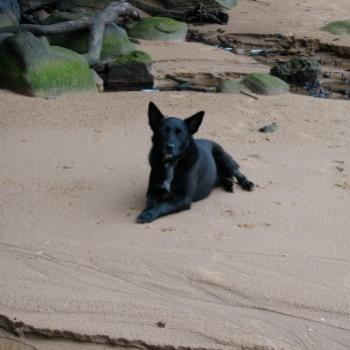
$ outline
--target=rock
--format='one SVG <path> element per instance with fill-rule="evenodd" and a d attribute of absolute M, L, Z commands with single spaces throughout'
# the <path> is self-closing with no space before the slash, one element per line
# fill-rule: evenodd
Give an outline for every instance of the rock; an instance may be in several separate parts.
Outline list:
<path fill-rule="evenodd" d="M 50 47 L 46 39 L 43 37 L 39 39 L 29 32 L 21 32 L 4 40 L 0 46 L 0 87 L 31 96 L 46 97 L 58 96 L 64 93 L 86 91 L 96 91 L 96 85 L 89 67 L 87 63 L 81 56 L 74 52 L 60 47 Z"/>
<path fill-rule="evenodd" d="M 118 56 L 128 55 L 135 51 L 135 47 L 133 43 L 129 39 L 126 31 L 122 28 L 114 24 L 111 24 L 106 26 L 104 34 L 102 49 L 101 54 L 101 59 L 103 60 L 111 58 Z"/>
<path fill-rule="evenodd" d="M 294 85 L 303 86 L 307 83 L 313 83 L 318 82 L 319 78 L 321 74 L 321 68 L 319 64 L 315 59 L 300 57 L 295 57 L 287 62 L 278 64 L 274 66 L 271 70 L 271 74 L 282 79 L 287 82 Z"/>
<path fill-rule="evenodd" d="M 103 79 L 99 76 L 95 70 L 91 69 L 91 72 L 93 76 L 94 80 L 95 81 L 98 92 L 103 92 L 104 90 L 104 83 Z"/>
<path fill-rule="evenodd" d="M 164 3 L 164 6 L 170 9 L 172 9 L 180 11 L 184 11 L 192 9 L 197 6 L 197 5 L 202 4 L 207 8 L 210 10 L 215 10 L 230 9 L 237 4 L 237 0 L 162 0 L 162 3 Z"/>
<path fill-rule="evenodd" d="M 41 23 L 45 25 L 55 24 L 57 23 L 74 20 L 78 20 L 83 18 L 85 16 L 81 13 L 77 12 L 66 12 L 62 11 L 60 12 L 55 12 L 50 15 L 44 19 Z"/>
<path fill-rule="evenodd" d="M 323 30 L 336 35 L 349 35 L 350 33 L 350 20 L 341 20 L 343 21 L 338 21 L 332 22 L 323 27 L 322 30 Z"/>
<path fill-rule="evenodd" d="M 150 18 L 145 18 L 128 29 L 129 35 L 135 38 L 141 39 L 152 40 L 185 40 L 186 38 L 188 27 L 186 23 L 180 22 L 169 18 L 161 17 L 148 17 Z"/>
<path fill-rule="evenodd" d="M 20 6 L 23 12 L 40 8 L 46 5 L 51 4 L 56 2 L 56 0 L 19 0 Z"/>
<path fill-rule="evenodd" d="M 237 79 L 224 79 L 220 81 L 216 89 L 216 92 L 226 93 L 239 94 L 241 90 L 242 84 L 241 80 Z"/>
<path fill-rule="evenodd" d="M 276 122 L 274 122 L 270 124 L 264 126 L 259 129 L 259 132 L 266 133 L 273 133 L 277 131 L 278 130 L 278 126 Z"/>
<path fill-rule="evenodd" d="M 76 8 L 84 8 L 87 10 L 89 9 L 90 11 L 95 12 L 100 10 L 104 8 L 109 4 L 110 4 L 111 0 L 59 0 L 58 5 L 60 10 L 76 10 Z"/>
<path fill-rule="evenodd" d="M 135 46 L 129 39 L 126 31 L 122 28 L 114 24 L 108 24 L 105 29 L 102 46 L 101 56 L 100 59 L 105 60 L 122 55 L 127 55 L 135 51 Z M 88 50 L 88 42 L 89 30 L 83 30 L 70 33 L 60 34 L 48 37 L 51 45 L 61 46 L 79 53 L 86 53 Z M 58 15 L 56 14 L 54 19 L 49 17 L 45 22 L 49 22 L 45 24 L 52 24 L 53 19 L 59 21 L 54 23 L 61 22 L 65 15 L 62 14 Z M 64 20 L 70 20 L 69 18 Z"/>
<path fill-rule="evenodd" d="M 289 90 L 289 86 L 287 83 L 280 79 L 271 75 L 263 73 L 252 73 L 247 76 L 243 81 L 244 85 L 253 92 L 258 94 L 265 95 L 276 95 L 288 92 Z"/>
<path fill-rule="evenodd" d="M 0 28 L 3 27 L 15 25 L 18 25 L 21 17 L 21 13 L 19 3 L 15 0 L 0 0 Z"/>
<path fill-rule="evenodd" d="M 131 54 L 117 57 L 116 59 L 107 64 L 107 75 L 105 79 L 106 88 L 115 90 L 130 89 L 148 89 L 153 87 L 154 81 L 153 75 L 151 73 L 151 66 L 152 62 L 151 58 L 147 53 L 140 51 L 136 51 Z"/>
<path fill-rule="evenodd" d="M 2 41 L 3 41 L 7 38 L 13 35 L 13 33 L 0 33 L 0 45 Z"/>

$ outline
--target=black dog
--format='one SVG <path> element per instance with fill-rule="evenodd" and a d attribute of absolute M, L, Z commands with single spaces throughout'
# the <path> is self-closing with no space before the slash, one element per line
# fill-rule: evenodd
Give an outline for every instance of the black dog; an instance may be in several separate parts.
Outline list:
<path fill-rule="evenodd" d="M 204 114 L 203 110 L 184 120 L 172 117 L 165 118 L 156 106 L 150 101 L 148 113 L 149 124 L 154 133 L 152 139 L 153 145 L 149 158 L 151 170 L 147 195 L 146 209 L 137 217 L 137 223 L 145 223 L 150 222 L 161 216 L 191 208 L 191 203 L 207 197 L 215 186 L 221 185 L 226 191 L 233 192 L 234 176 L 237 180 L 239 185 L 245 190 L 250 191 L 254 190 L 254 184 L 248 180 L 239 170 L 239 166 L 221 146 L 214 142 L 202 139 L 194 140 L 192 136 L 200 127 Z"/>

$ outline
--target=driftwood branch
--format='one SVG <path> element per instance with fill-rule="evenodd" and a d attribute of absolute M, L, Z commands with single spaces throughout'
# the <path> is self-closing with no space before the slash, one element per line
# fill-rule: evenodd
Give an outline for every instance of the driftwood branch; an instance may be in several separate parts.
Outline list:
<path fill-rule="evenodd" d="M 125 0 L 118 0 L 110 3 L 106 8 L 96 15 L 89 18 L 72 21 L 69 21 L 48 25 L 23 24 L 18 26 L 5 27 L 0 29 L 0 33 L 18 33 L 24 31 L 29 31 L 36 35 L 52 35 L 71 32 L 89 28 L 88 52 L 82 55 L 86 59 L 90 66 L 98 62 L 99 61 L 102 48 L 102 43 L 105 25 L 114 22 L 117 17 L 123 15 L 134 17 L 138 17 L 137 11 Z"/>

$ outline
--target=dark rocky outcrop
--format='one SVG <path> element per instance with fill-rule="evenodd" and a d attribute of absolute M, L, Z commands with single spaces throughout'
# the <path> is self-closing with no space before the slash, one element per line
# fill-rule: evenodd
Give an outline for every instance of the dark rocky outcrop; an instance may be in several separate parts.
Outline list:
<path fill-rule="evenodd" d="M 231 9 L 232 7 L 236 5 L 237 1 L 235 0 L 162 0 L 162 2 L 165 6 L 166 7 L 170 9 L 180 10 L 187 10 L 192 9 L 198 5 L 201 4 L 208 8 L 208 9 L 213 10 Z"/>
<path fill-rule="evenodd" d="M 105 82 L 106 89 L 110 89 L 118 90 L 125 89 L 136 90 L 141 89 L 152 88 L 154 84 L 154 79 L 151 71 L 152 63 L 152 59 L 147 53 L 140 51 L 136 51 L 128 55 L 120 56 L 112 61 L 107 63 L 105 72 L 102 76 Z"/>
<path fill-rule="evenodd" d="M 307 83 L 313 83 L 318 82 L 319 78 L 321 74 L 321 68 L 318 62 L 314 59 L 302 57 L 295 57 L 287 62 L 278 64 L 274 66 L 271 70 L 271 74 L 275 76 L 280 78 L 290 84 L 298 85 L 299 86 L 303 86 Z"/>

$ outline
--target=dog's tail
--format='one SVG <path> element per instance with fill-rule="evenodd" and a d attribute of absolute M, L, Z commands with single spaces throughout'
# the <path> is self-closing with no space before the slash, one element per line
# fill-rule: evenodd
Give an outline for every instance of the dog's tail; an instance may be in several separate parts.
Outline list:
<path fill-rule="evenodd" d="M 244 190 L 248 191 L 252 191 L 255 187 L 253 183 L 246 178 L 239 170 L 239 166 L 237 162 L 218 144 L 214 143 L 212 151 L 218 170 L 219 184 L 222 185 L 225 190 L 229 192 L 233 192 L 234 178 L 236 178 L 238 183 Z"/>

